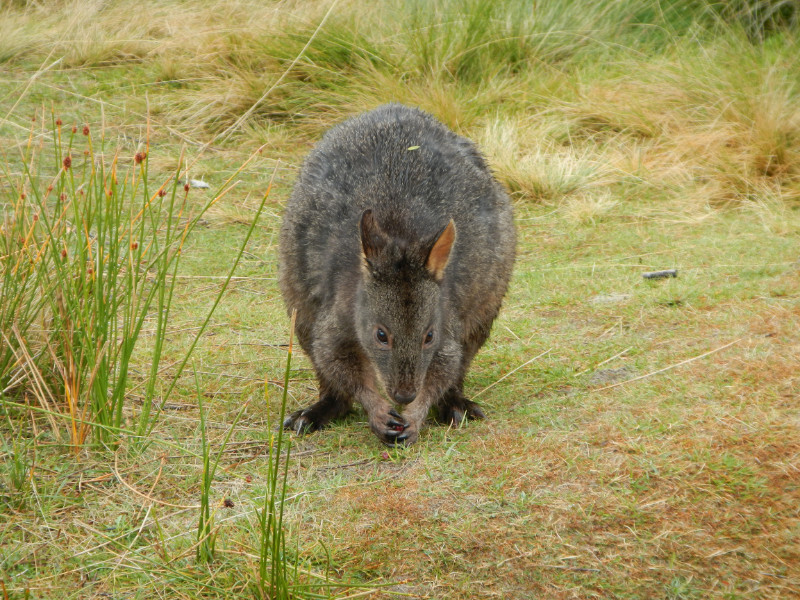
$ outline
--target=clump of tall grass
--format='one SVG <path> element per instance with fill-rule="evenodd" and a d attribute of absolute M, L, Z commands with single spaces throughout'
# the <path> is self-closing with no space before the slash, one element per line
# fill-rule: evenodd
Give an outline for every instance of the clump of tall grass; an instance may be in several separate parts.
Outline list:
<path fill-rule="evenodd" d="M 247 401 L 243 404 L 236 417 L 231 424 L 215 456 L 212 461 L 210 445 L 207 438 L 206 413 L 203 404 L 203 395 L 200 390 L 199 380 L 195 371 L 194 376 L 200 418 L 201 448 L 201 456 L 203 464 L 201 487 L 200 512 L 198 520 L 196 558 L 198 562 L 210 562 L 214 559 L 217 531 L 214 526 L 215 511 L 212 512 L 210 499 L 211 489 L 217 468 L 231 436 L 247 405 Z M 280 496 L 277 500 L 282 503 L 285 494 Z"/>
<path fill-rule="evenodd" d="M 538 127 L 534 119 L 527 120 L 495 119 L 487 125 L 478 141 L 491 158 L 492 164 L 498 177 L 504 182 L 511 193 L 531 200 L 549 202 L 562 200 L 576 193 L 608 185 L 613 181 L 612 170 L 603 159 L 603 150 L 595 147 L 581 148 L 559 144 L 553 139 L 554 133 Z"/>
<path fill-rule="evenodd" d="M 163 386 L 159 377 L 178 267 L 184 243 L 204 213 L 226 190 L 219 191 L 198 210 L 189 213 L 189 186 L 182 183 L 178 172 L 156 186 L 149 180 L 147 139 L 131 157 L 111 150 L 101 131 L 97 138 L 88 126 L 66 127 L 55 117 L 51 127 L 34 134 L 13 164 L 20 172 L 13 175 L 11 158 L 6 160 L 2 228 L 0 232 L 0 279 L 4 288 L 0 304 L 0 333 L 3 343 L 0 353 L 0 392 L 7 403 L 13 398 L 35 397 L 41 411 L 49 417 L 55 437 L 66 437 L 76 450 L 90 439 L 98 447 L 115 443 L 123 426 L 123 410 L 129 385 L 129 366 L 146 324 L 151 328 L 149 366 L 143 385 L 143 404 L 134 419 L 139 436 L 151 430 L 152 407 L 161 405 L 175 385 Z M 194 343 L 178 369 L 185 366 Z"/>
<path fill-rule="evenodd" d="M 255 589 L 257 597 L 273 600 L 287 600 L 292 597 L 290 593 L 291 584 L 297 580 L 297 561 L 292 575 L 289 569 L 284 522 L 284 510 L 287 487 L 288 468 L 291 449 L 291 440 L 284 441 L 282 424 L 285 417 L 293 348 L 293 336 L 295 325 L 296 313 L 292 313 L 290 337 L 287 353 L 279 415 L 276 433 L 271 434 L 267 467 L 267 486 L 265 491 L 264 504 L 258 514 L 258 539 L 259 561 Z M 268 389 L 265 384 L 265 394 L 268 400 Z"/>
<path fill-rule="evenodd" d="M 293 312 L 283 380 L 283 388 L 278 409 L 277 427 L 268 425 L 271 430 L 267 462 L 266 483 L 263 504 L 257 514 L 255 531 L 258 554 L 258 567 L 251 587 L 254 597 L 264 600 L 283 600 L 311 598 L 335 598 L 340 596 L 337 591 L 347 592 L 360 588 L 362 592 L 342 597 L 355 597 L 375 592 L 374 587 L 364 584 L 343 583 L 332 581 L 327 577 L 313 571 L 302 570 L 308 576 L 305 582 L 299 581 L 300 567 L 300 557 L 291 553 L 287 547 L 287 534 L 285 520 L 285 506 L 287 499 L 289 465 L 291 454 L 291 438 L 284 437 L 282 424 L 285 417 L 291 371 L 296 313 Z M 269 405 L 268 389 L 265 384 L 265 397 Z"/>
<path fill-rule="evenodd" d="M 246 0 L 216 0 L 200 7 L 167 0 L 153 0 L 145 4 L 153 17 L 143 24 L 128 17 L 142 6 L 133 0 L 104 3 L 85 1 L 44 8 L 31 3 L 23 9 L 10 9 L 2 21 L 15 24 L 7 36 L 0 36 L 0 60 L 34 60 L 38 66 L 52 50 L 65 65 L 101 66 L 133 60 L 165 86 L 180 87 L 180 93 L 151 100 L 171 124 L 194 137 L 226 138 L 235 133 L 265 138 L 290 128 L 294 138 L 314 138 L 333 121 L 390 99 L 418 104 L 455 128 L 480 126 L 482 117 L 526 113 L 543 104 L 563 101 L 567 113 L 586 82 L 617 68 L 634 75 L 660 55 L 673 62 L 672 52 L 685 52 L 687 46 L 742 32 L 761 42 L 797 27 L 798 8 L 790 1 L 739 0 L 727 4 L 702 0 L 669 0 L 655 4 L 648 0 L 587 3 L 575 1 L 479 0 L 387 1 L 375 12 L 360 3 L 345 2 L 264 4 Z M 573 114 L 576 128 L 589 135 L 613 131 L 656 137 L 664 132 L 659 115 L 645 99 L 621 89 L 615 94 L 601 89 L 590 100 L 596 111 L 585 105 Z M 644 100 L 626 115 L 616 114 L 621 102 Z"/>
<path fill-rule="evenodd" d="M 800 22 L 800 5 L 794 0 L 730 0 L 726 2 L 710 3 L 709 8 L 723 21 L 737 23 L 746 31 L 751 40 L 762 41 L 771 33 L 782 30 L 796 28 Z"/>
<path fill-rule="evenodd" d="M 24 427 L 12 423 L 10 425 L 18 430 L 14 439 L 0 439 L 0 452 L 5 456 L 0 466 L 6 466 L 4 470 L 6 474 L 5 481 L 0 480 L 0 506 L 6 505 L 15 510 L 22 508 L 27 501 L 31 486 L 32 454 L 31 448 L 35 444 L 23 436 Z"/>
<path fill-rule="evenodd" d="M 611 61 L 622 51 L 642 52 L 690 31 L 699 10 L 687 0 L 673 0 L 657 11 L 645 0 L 608 3 L 546 2 L 470 0 L 466 2 L 436 0 L 432 2 L 386 2 L 380 12 L 370 12 L 357 3 L 301 4 L 257 9 L 240 2 L 226 4 L 225 11 L 241 30 L 212 36 L 202 25 L 188 38 L 189 30 L 180 29 L 186 44 L 176 44 L 174 39 L 159 41 L 157 52 L 163 65 L 176 76 L 175 61 L 180 61 L 189 85 L 169 109 L 178 122 L 217 134 L 228 131 L 245 112 L 251 121 L 292 122 L 297 132 L 306 129 L 314 136 L 333 119 L 387 99 L 386 82 L 396 98 L 426 105 L 425 89 L 435 92 L 442 84 L 457 84 L 450 91 L 466 98 L 456 105 L 464 107 L 475 88 L 507 87 L 504 82 L 510 78 L 522 84 L 533 74 L 540 78 L 587 61 Z M 447 112 L 453 103 L 433 102 L 431 108 L 443 108 L 436 115 L 450 123 Z M 250 26 L 250 19 L 240 23 L 243 12 L 251 13 L 258 10 L 257 27 Z M 403 87 L 419 88 L 420 94 L 405 94 Z M 185 15 L 198 26 L 199 15 Z M 204 57 L 201 65 L 196 62 L 197 55 Z M 485 105 L 474 109 L 480 115 Z"/>

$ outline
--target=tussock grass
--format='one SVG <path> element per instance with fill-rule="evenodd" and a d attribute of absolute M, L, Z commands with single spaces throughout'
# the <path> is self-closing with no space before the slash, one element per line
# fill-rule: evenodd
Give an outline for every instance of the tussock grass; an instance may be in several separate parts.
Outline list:
<path fill-rule="evenodd" d="M 211 189 L 191 188 L 184 210 L 195 215 L 216 197 L 214 189 L 233 187 L 204 213 L 183 245 L 168 317 L 158 326 L 158 310 L 144 311 L 139 347 L 130 357 L 116 425 L 122 443 L 74 453 L 60 417 L 51 420 L 15 374 L 4 380 L 0 400 L 0 578 L 9 597 L 157 596 L 204 597 L 330 597 L 517 598 L 544 597 L 784 598 L 799 591 L 797 422 L 800 273 L 800 43 L 795 2 L 751 0 L 717 4 L 694 0 L 600 2 L 445 0 L 381 3 L 379 8 L 353 0 L 316 2 L 69 0 L 53 3 L 16 2 L 0 8 L 0 139 L 5 150 L 0 185 L 4 214 L 4 257 L 26 248 L 34 207 L 27 148 L 52 148 L 55 133 L 41 115 L 59 114 L 66 124 L 104 132 L 108 148 L 119 148 L 118 168 L 146 146 L 149 190 L 174 176 L 202 179 Z M 326 128 L 348 116 L 390 100 L 418 105 L 477 142 L 514 199 L 520 245 L 514 280 L 490 342 L 478 356 L 466 387 L 487 409 L 489 420 L 460 429 L 428 428 L 415 448 L 387 451 L 377 446 L 359 411 L 322 433 L 292 440 L 291 460 L 286 463 L 274 430 L 283 393 L 290 410 L 309 403 L 316 393 L 308 361 L 297 354 L 287 370 L 288 324 L 277 289 L 275 252 L 281 211 L 302 156 Z M 3 278 L 0 321 L 6 334 L 45 335 L 37 310 L 57 314 L 57 295 L 28 296 L 15 284 L 40 289 L 56 273 L 48 269 L 30 279 Z M 136 417 L 175 384 L 144 433 Z M 29 357 L 45 376 L 51 366 L 38 336 Z M 641 272 L 677 267 L 676 279 L 647 282 Z M 1 372 L 17 359 L 0 345 Z M 159 366 L 151 359 L 159 334 L 164 342 Z M 273 571 L 294 583 L 269 587 Z M 82 147 L 73 146 L 74 170 L 83 164 Z M 109 164 L 114 155 L 104 152 L 93 164 Z M 262 220 L 253 220 L 268 189 Z"/>

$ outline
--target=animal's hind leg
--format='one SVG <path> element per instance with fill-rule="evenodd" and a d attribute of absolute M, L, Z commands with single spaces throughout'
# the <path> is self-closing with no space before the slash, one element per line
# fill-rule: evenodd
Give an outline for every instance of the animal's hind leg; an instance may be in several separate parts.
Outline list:
<path fill-rule="evenodd" d="M 462 364 L 462 371 L 457 382 L 448 389 L 439 400 L 435 406 L 435 418 L 440 423 L 448 425 L 452 424 L 458 426 L 465 420 L 475 420 L 484 419 L 486 415 L 478 404 L 466 398 L 463 392 L 463 386 L 464 376 L 470 361 L 465 360 Z"/>
<path fill-rule="evenodd" d="M 298 410 L 289 415 L 284 421 L 283 426 L 298 433 L 304 433 L 318 430 L 323 428 L 331 422 L 347 415 L 351 408 L 351 399 L 340 392 L 333 390 L 328 386 L 321 387 L 319 400 L 307 408 Z"/>
<path fill-rule="evenodd" d="M 479 330 L 464 344 L 464 351 L 457 381 L 444 393 L 435 406 L 435 418 L 440 423 L 448 425 L 460 425 L 465 419 L 470 420 L 484 419 L 486 415 L 478 404 L 466 398 L 463 392 L 463 384 L 466 373 L 476 353 L 488 337 L 488 331 Z"/>
<path fill-rule="evenodd" d="M 466 398 L 461 389 L 454 386 L 447 390 L 438 402 L 435 408 L 435 416 L 437 421 L 443 424 L 447 424 L 460 425 L 465 419 L 470 420 L 477 420 L 485 418 L 485 414 L 478 404 Z"/>

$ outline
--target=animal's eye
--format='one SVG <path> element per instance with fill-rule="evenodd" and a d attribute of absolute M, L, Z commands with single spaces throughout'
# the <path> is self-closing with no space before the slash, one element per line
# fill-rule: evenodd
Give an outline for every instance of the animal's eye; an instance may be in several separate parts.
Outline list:
<path fill-rule="evenodd" d="M 389 339 L 387 334 L 382 328 L 377 328 L 375 332 L 375 336 L 377 341 L 383 345 L 388 345 Z"/>
<path fill-rule="evenodd" d="M 424 346 L 428 346 L 433 342 L 434 338 L 434 331 L 433 329 L 429 329 L 425 337 L 424 342 Z"/>

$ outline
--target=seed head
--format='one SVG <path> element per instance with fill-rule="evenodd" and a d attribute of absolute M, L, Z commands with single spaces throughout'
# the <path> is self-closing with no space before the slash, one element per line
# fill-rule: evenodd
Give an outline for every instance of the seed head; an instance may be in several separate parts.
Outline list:
<path fill-rule="evenodd" d="M 87 268 L 87 273 L 88 275 L 92 275 L 93 273 L 93 269 L 91 266 Z"/>
<path fill-rule="evenodd" d="M 89 128 L 88 124 L 85 124 L 83 127 L 82 132 L 84 136 L 88 136 L 90 131 Z"/>
<path fill-rule="evenodd" d="M 70 155 L 66 155 L 63 160 L 63 163 L 64 169 L 70 169 L 70 168 L 72 164 L 72 160 Z"/>
<path fill-rule="evenodd" d="M 59 127 L 61 127 L 63 124 L 62 120 L 59 117 L 56 121 L 56 125 Z"/>
<path fill-rule="evenodd" d="M 190 188 L 190 186 L 187 182 L 184 186 L 184 191 L 188 193 Z"/>
<path fill-rule="evenodd" d="M 51 193 L 53 189 L 53 185 L 51 183 L 50 185 L 48 185 L 47 190 L 48 194 L 50 191 Z"/>
<path fill-rule="evenodd" d="M 62 259 L 67 257 L 67 252 L 66 248 L 63 248 L 61 252 L 61 255 Z"/>
<path fill-rule="evenodd" d="M 27 196 L 25 192 L 21 192 L 20 194 L 20 198 L 23 200 L 24 200 L 28 197 Z"/>
<path fill-rule="evenodd" d="M 37 213 L 36 212 L 33 216 L 33 220 L 34 222 L 38 222 L 39 218 L 39 214 Z"/>
<path fill-rule="evenodd" d="M 163 189 L 164 188 L 160 189 L 158 193 L 159 197 L 165 197 L 167 192 L 166 191 L 167 190 Z"/>
<path fill-rule="evenodd" d="M 142 163 L 146 157 L 146 153 L 142 152 L 137 152 L 134 157 L 134 161 L 136 165 L 138 165 Z"/>
<path fill-rule="evenodd" d="M 61 201 L 66 201 L 67 198 L 67 194 L 65 193 L 61 193 L 59 198 L 60 198 Z"/>
<path fill-rule="evenodd" d="M 133 241 L 130 246 L 131 250 L 137 250 L 139 246 L 138 241 Z"/>
<path fill-rule="evenodd" d="M 72 130 L 71 130 L 74 135 L 77 131 L 77 126 L 75 125 L 73 125 Z"/>
<path fill-rule="evenodd" d="M 235 505 L 233 501 L 229 498 L 225 498 L 223 504 L 225 508 L 233 508 Z"/>

